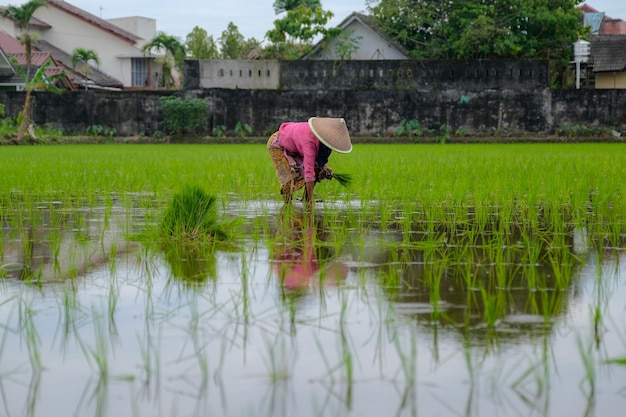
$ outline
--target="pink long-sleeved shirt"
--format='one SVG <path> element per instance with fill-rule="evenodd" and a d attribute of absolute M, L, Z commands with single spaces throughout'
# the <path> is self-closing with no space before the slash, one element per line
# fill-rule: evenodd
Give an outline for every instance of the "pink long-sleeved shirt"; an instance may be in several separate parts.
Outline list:
<path fill-rule="evenodd" d="M 303 169 L 305 182 L 315 181 L 316 177 L 315 170 L 315 163 L 320 143 L 317 138 L 310 129 L 308 122 L 287 122 L 280 125 L 279 132 L 279 137 L 281 145 L 288 153 L 297 154 L 303 157 Z"/>

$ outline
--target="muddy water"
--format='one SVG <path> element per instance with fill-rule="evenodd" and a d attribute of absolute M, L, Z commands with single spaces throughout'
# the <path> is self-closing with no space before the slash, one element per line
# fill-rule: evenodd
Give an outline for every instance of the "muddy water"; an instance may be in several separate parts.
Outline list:
<path fill-rule="evenodd" d="M 625 403 L 626 377 L 626 329 L 624 318 L 626 294 L 626 252 L 616 248 L 600 253 L 584 245 L 584 231 L 572 231 L 561 247 L 541 247 L 533 263 L 517 236 L 465 244 L 453 236 L 434 236 L 387 229 L 371 224 L 338 224 L 340 207 L 318 210 L 314 222 L 306 222 L 297 212 L 285 214 L 276 203 L 261 202 L 229 207 L 229 214 L 243 217 L 246 232 L 236 247 L 209 253 L 193 250 L 168 252 L 124 240 L 129 232 L 145 228 L 144 212 L 113 207 L 66 213 L 61 220 L 50 212 L 18 233 L 9 221 L 4 226 L 0 315 L 3 332 L 0 341 L 0 415 L 57 416 L 77 415 L 192 416 L 297 416 L 463 415 L 610 416 Z"/>

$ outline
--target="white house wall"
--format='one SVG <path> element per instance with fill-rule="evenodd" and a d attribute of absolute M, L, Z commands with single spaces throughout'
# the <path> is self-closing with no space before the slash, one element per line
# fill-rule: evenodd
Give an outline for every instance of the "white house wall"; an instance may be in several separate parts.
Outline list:
<path fill-rule="evenodd" d="M 129 16 L 131 17 L 126 17 L 107 19 L 108 22 L 136 35 L 142 38 L 142 41 L 138 42 L 136 46 L 140 47 L 154 38 L 157 33 L 157 23 L 155 19 L 139 16 Z"/>
<path fill-rule="evenodd" d="M 112 34 L 100 29 L 93 25 L 71 16 L 53 7 L 41 7 L 35 13 L 35 17 L 53 26 L 43 34 L 42 39 L 70 54 L 76 48 L 81 48 L 93 50 L 97 53 L 100 61 L 100 69 L 109 75 L 121 81 L 124 86 L 132 86 L 131 63 L 131 57 L 145 57 L 140 48 Z"/>
<path fill-rule="evenodd" d="M 354 45 L 358 47 L 358 51 L 352 53 L 349 59 L 358 60 L 402 60 L 407 58 L 399 50 L 381 38 L 379 34 L 355 20 L 350 23 L 343 31 L 349 34 L 349 39 L 355 39 Z M 328 44 L 320 54 L 313 59 L 337 60 L 342 59 L 336 52 L 337 47 L 341 42 L 345 42 L 343 35 L 341 35 L 329 41 Z"/>

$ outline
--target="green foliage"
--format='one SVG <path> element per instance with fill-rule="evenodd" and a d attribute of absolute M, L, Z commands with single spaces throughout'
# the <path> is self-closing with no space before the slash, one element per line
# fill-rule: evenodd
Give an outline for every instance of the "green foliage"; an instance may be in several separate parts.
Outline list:
<path fill-rule="evenodd" d="M 266 37 L 271 41 L 275 43 L 280 43 L 284 42 L 295 43 L 299 42 L 308 45 L 312 43 L 313 39 L 319 35 L 326 36 L 336 36 L 339 32 L 337 28 L 327 29 L 324 27 L 330 19 L 335 15 L 329 11 L 325 11 L 320 7 L 316 7 L 312 8 L 305 4 L 301 4 L 293 9 L 287 11 L 287 15 L 283 18 L 274 21 L 274 28 L 266 33 Z"/>
<path fill-rule="evenodd" d="M 263 52 L 266 59 L 289 60 L 297 60 L 310 50 L 308 46 L 299 44 L 284 42 L 279 42 L 277 43 L 272 43 L 264 47 Z"/>
<path fill-rule="evenodd" d="M 598 137 L 609 136 L 612 130 L 611 128 L 601 127 L 591 127 L 583 125 L 571 124 L 566 124 L 566 125 L 557 127 L 554 132 L 559 136 L 564 136 L 568 138 L 583 138 Z"/>
<path fill-rule="evenodd" d="M 163 130 L 171 134 L 197 133 L 201 133 L 205 132 L 207 123 L 206 113 L 208 106 L 204 100 L 197 98 L 182 98 L 174 96 L 161 97 L 160 101 L 163 106 L 165 115 L 160 125 Z"/>
<path fill-rule="evenodd" d="M 172 70 L 175 68 L 181 69 L 183 61 L 186 55 L 185 48 L 181 42 L 175 37 L 159 31 L 158 34 L 142 47 L 143 53 L 149 53 L 152 51 L 164 53 L 166 54 L 163 58 L 159 58 L 158 61 L 162 64 L 163 80 L 165 87 L 169 89 L 175 86 L 174 76 Z"/>
<path fill-rule="evenodd" d="M 247 123 L 243 122 L 237 122 L 234 129 L 235 134 L 239 137 L 244 137 L 248 136 L 252 134 L 252 130 L 251 126 Z"/>
<path fill-rule="evenodd" d="M 101 136 L 114 137 L 117 133 L 116 129 L 111 127 L 105 127 L 101 125 L 91 125 L 86 128 L 86 133 L 92 136 Z"/>
<path fill-rule="evenodd" d="M 224 137 L 227 129 L 225 125 L 217 125 L 213 127 L 211 132 L 213 136 L 222 137 Z"/>
<path fill-rule="evenodd" d="M 409 137 L 418 136 L 423 136 L 424 132 L 419 121 L 414 119 L 408 120 L 402 119 L 399 124 L 396 130 L 396 136 L 403 136 L 405 135 Z"/>
<path fill-rule="evenodd" d="M 304 5 L 312 9 L 322 6 L 320 0 L 274 0 L 273 7 L 276 15 L 292 10 L 302 5 Z"/>
<path fill-rule="evenodd" d="M 343 31 L 337 36 L 338 42 L 335 51 L 336 56 L 341 60 L 347 60 L 351 59 L 353 54 L 359 50 L 359 42 L 362 38 L 362 36 L 353 37 L 353 31 Z"/>
<path fill-rule="evenodd" d="M 186 185 L 182 190 L 173 196 L 171 202 L 164 212 L 159 228 L 159 235 L 165 239 L 173 239 L 179 242 L 188 242 L 214 240 L 225 242 L 228 238 L 228 222 L 220 221 L 216 204 L 217 198 L 207 193 L 200 187 L 196 185 Z"/>
<path fill-rule="evenodd" d="M 188 58 L 195 59 L 214 59 L 219 57 L 219 49 L 212 35 L 208 35 L 207 31 L 196 25 L 188 35 L 187 35 L 185 44 Z"/>
<path fill-rule="evenodd" d="M 33 91 L 48 91 L 56 94 L 60 94 L 65 90 L 61 87 L 57 86 L 57 81 L 66 77 L 64 72 L 58 73 L 51 75 L 46 75 L 47 68 L 52 64 L 52 60 L 48 59 L 44 64 L 40 66 L 34 75 L 30 79 L 28 72 L 23 69 L 20 65 L 14 65 L 24 82 L 26 93 L 23 108 L 18 117 L 18 123 L 17 142 L 21 142 L 25 135 L 30 119 L 32 95 Z M 15 58 L 11 57 L 12 62 L 15 64 Z"/>
<path fill-rule="evenodd" d="M 90 72 L 89 61 L 93 61 L 96 65 L 100 65 L 100 60 L 96 52 L 93 50 L 82 48 L 75 48 L 72 53 L 71 58 L 72 68 L 75 69 L 78 63 L 82 63 L 81 70 L 84 72 Z"/>
<path fill-rule="evenodd" d="M 451 127 L 445 124 L 440 126 L 439 130 L 441 134 L 437 139 L 438 142 L 442 144 L 446 143 L 451 137 Z"/>
<path fill-rule="evenodd" d="M 368 8 L 383 30 L 398 42 L 409 50 L 412 56 L 427 59 L 539 59 L 550 60 L 553 65 L 552 70 L 557 80 L 562 80 L 572 52 L 570 45 L 588 31 L 580 24 L 581 14 L 576 0 L 555 0 L 547 2 L 543 0 L 497 0 L 486 2 L 464 1 L 444 2 L 437 0 L 428 0 L 417 2 L 410 0 L 383 0 Z"/>
<path fill-rule="evenodd" d="M 245 38 L 239 31 L 238 27 L 233 22 L 229 22 L 227 29 L 222 32 L 221 36 L 218 40 L 220 47 L 223 59 L 239 59 L 243 58 L 245 47 Z"/>

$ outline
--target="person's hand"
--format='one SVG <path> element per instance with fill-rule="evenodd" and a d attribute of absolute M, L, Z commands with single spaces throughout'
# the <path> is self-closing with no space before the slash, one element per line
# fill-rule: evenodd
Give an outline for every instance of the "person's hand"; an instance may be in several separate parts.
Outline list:
<path fill-rule="evenodd" d="M 333 176 L 333 172 L 331 168 L 327 166 L 324 166 L 320 171 L 318 175 L 319 180 L 326 179 L 330 180 Z"/>

